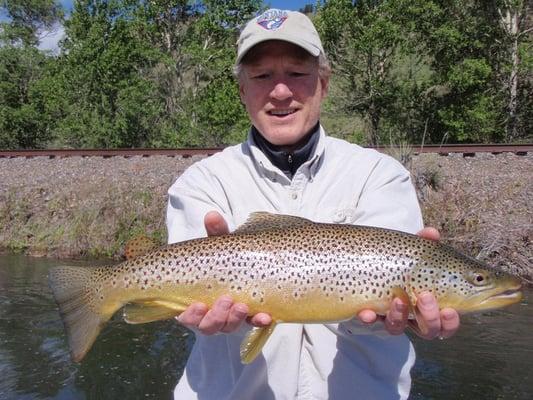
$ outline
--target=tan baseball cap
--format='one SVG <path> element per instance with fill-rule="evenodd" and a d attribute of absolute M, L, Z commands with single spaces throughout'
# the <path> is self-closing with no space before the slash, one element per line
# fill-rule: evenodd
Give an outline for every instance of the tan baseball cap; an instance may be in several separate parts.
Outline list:
<path fill-rule="evenodd" d="M 280 40 L 289 42 L 301 47 L 315 57 L 324 52 L 319 35 L 310 19 L 305 15 L 296 11 L 274 9 L 270 9 L 249 21 L 241 33 L 237 43 L 238 45 L 236 64 L 240 63 L 242 59 L 249 50 L 256 45 L 262 42 L 270 40 Z"/>

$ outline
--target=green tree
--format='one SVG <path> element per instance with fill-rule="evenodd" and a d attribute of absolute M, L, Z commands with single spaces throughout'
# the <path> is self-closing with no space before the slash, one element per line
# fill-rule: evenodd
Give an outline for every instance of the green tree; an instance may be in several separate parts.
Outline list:
<path fill-rule="evenodd" d="M 380 140 L 380 130 L 389 123 L 383 119 L 395 114 L 392 107 L 399 101 L 399 94 L 401 89 L 399 75 L 402 71 L 398 67 L 399 61 L 408 56 L 412 44 L 401 22 L 403 10 L 408 4 L 404 1 L 381 1 L 363 0 L 355 2 L 347 0 L 330 0 L 319 8 L 315 21 L 323 39 L 325 48 L 333 63 L 336 84 L 340 86 L 342 94 L 336 101 L 337 105 L 343 113 L 358 113 L 367 123 L 369 142 L 375 146 Z"/>
<path fill-rule="evenodd" d="M 59 60 L 62 67 L 56 79 L 61 88 L 60 92 L 68 99 L 67 103 L 58 101 L 55 103 L 66 107 L 63 112 L 63 116 L 57 125 L 60 141 L 65 145 L 79 147 L 128 147 L 149 145 L 159 134 L 159 121 L 162 115 L 162 104 L 151 81 L 144 76 L 143 72 L 152 69 L 159 57 L 158 52 L 153 50 L 149 43 L 140 39 L 136 31 L 136 26 L 132 11 L 135 7 L 134 2 L 124 1 L 101 1 L 81 0 L 76 3 L 71 16 L 65 23 L 66 39 L 63 45 L 63 53 Z"/>
<path fill-rule="evenodd" d="M 213 146 L 224 145 L 240 141 L 245 138 L 249 122 L 246 112 L 240 102 L 237 84 L 232 72 L 236 52 L 235 47 L 240 27 L 254 15 L 259 9 L 261 2 L 256 0 L 231 0 L 223 2 L 212 0 L 203 1 L 205 9 L 199 16 L 190 33 L 190 39 L 186 44 L 184 51 L 190 58 L 191 66 L 191 73 L 194 83 L 187 94 L 191 100 L 190 105 L 186 110 L 189 120 L 188 132 L 191 139 L 190 144 L 202 143 Z"/>
<path fill-rule="evenodd" d="M 526 1 L 520 0 L 501 0 L 496 3 L 498 24 L 503 33 L 503 41 L 505 45 L 504 55 L 506 68 L 501 69 L 500 80 L 505 92 L 507 117 L 505 123 L 507 141 L 516 140 L 520 135 L 520 131 L 527 132 L 533 128 L 531 121 L 533 114 L 531 110 L 533 89 L 532 81 L 533 57 L 531 50 L 533 25 L 529 14 L 531 5 Z"/>
<path fill-rule="evenodd" d="M 0 39 L 9 44 L 21 44 L 25 46 L 35 46 L 39 44 L 40 36 L 46 31 L 52 30 L 56 24 L 62 21 L 64 14 L 62 6 L 55 0 L 2 0 L 0 3 L 0 12 L 6 14 L 8 21 L 0 23 Z"/>
<path fill-rule="evenodd" d="M 57 125 L 64 142 L 74 146 L 163 146 L 220 145 L 236 140 L 238 130 L 244 135 L 243 122 L 246 118 L 239 101 L 236 85 L 231 74 L 231 67 L 234 57 L 234 45 L 239 25 L 249 18 L 259 5 L 257 1 L 236 0 L 221 2 L 214 1 L 194 2 L 187 1 L 173 2 L 166 0 L 140 3 L 126 0 L 106 1 L 85 1 L 77 2 L 71 17 L 66 24 L 66 37 L 62 59 L 63 71 L 59 80 L 70 98 L 65 115 Z"/>
<path fill-rule="evenodd" d="M 339 113 L 358 113 L 366 122 L 370 143 L 386 140 L 391 132 L 401 140 L 443 142 L 484 142 L 524 136 L 531 128 L 531 113 L 526 105 L 531 104 L 531 56 L 529 51 L 531 43 L 528 9 L 522 1 L 477 2 L 470 0 L 438 0 L 426 1 L 412 0 L 366 1 L 330 0 L 318 9 L 316 21 L 334 65 L 333 88 L 340 88 L 340 94 L 332 102 Z"/>
<path fill-rule="evenodd" d="M 209 0 L 201 3 L 159 1 L 142 7 L 143 32 L 154 47 L 159 48 L 163 56 L 151 76 L 164 100 L 168 126 L 167 130 L 176 132 L 176 144 L 181 146 L 220 145 L 236 142 L 245 135 L 247 120 L 246 114 L 240 104 L 237 87 L 231 71 L 235 55 L 235 45 L 239 29 L 260 8 L 260 0 L 231 0 L 222 2 Z"/>
<path fill-rule="evenodd" d="M 5 0 L 0 3 L 0 11 L 7 16 L 6 21 L 0 23 L 0 148 L 37 148 L 46 146 L 53 136 L 50 126 L 50 119 L 43 109 L 45 99 L 43 95 L 46 90 L 43 79 L 54 60 L 49 56 L 39 51 L 35 46 L 39 44 L 40 36 L 61 20 L 63 13 L 59 5 L 53 1 L 41 0 L 24 1 L 20 0 Z"/>
<path fill-rule="evenodd" d="M 35 48 L 30 46 L 21 47 L 7 46 L 0 46 L 0 148 L 12 149 L 19 148 L 40 148 L 45 146 L 51 137 L 51 133 L 47 124 L 47 120 L 42 116 L 39 104 L 40 94 L 38 89 L 38 83 L 48 62 L 47 57 Z"/>
<path fill-rule="evenodd" d="M 430 57 L 430 63 L 433 73 L 433 85 L 428 89 L 431 105 L 427 112 L 431 114 L 430 129 L 434 141 L 469 142 L 485 142 L 501 138 L 504 116 L 500 106 L 502 98 L 499 88 L 494 85 L 495 72 L 498 68 L 498 55 L 501 51 L 499 44 L 499 32 L 490 22 L 491 7 L 482 7 L 476 2 L 464 0 L 434 1 L 435 6 L 438 10 L 437 17 L 428 25 L 418 31 L 420 40 L 423 40 Z"/>

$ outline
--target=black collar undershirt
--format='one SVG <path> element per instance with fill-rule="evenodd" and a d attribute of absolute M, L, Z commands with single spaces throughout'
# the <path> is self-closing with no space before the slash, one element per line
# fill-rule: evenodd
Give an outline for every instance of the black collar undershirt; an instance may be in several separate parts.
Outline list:
<path fill-rule="evenodd" d="M 290 179 L 292 178 L 299 167 L 310 158 L 319 138 L 319 122 L 311 129 L 309 133 L 302 138 L 301 143 L 296 149 L 288 150 L 282 148 L 286 146 L 280 146 L 272 144 L 266 140 L 253 125 L 251 130 L 253 139 L 259 148 L 271 162 L 271 163 L 277 167 Z"/>

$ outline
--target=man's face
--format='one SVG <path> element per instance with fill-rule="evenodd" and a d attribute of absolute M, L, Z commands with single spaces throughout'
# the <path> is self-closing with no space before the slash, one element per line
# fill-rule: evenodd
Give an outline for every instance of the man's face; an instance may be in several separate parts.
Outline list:
<path fill-rule="evenodd" d="M 318 60 L 296 45 L 281 41 L 267 41 L 256 46 L 246 55 L 239 81 L 240 95 L 252 122 L 266 140 L 273 144 L 283 146 L 291 146 L 296 144 L 315 126 L 319 119 L 321 102 L 327 94 L 329 79 L 319 77 Z"/>

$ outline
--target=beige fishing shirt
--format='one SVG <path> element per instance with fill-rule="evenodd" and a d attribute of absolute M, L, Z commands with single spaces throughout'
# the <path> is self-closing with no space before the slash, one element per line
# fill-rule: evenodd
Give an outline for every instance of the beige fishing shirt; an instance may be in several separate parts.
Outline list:
<path fill-rule="evenodd" d="M 170 188 L 167 215 L 169 243 L 206 236 L 203 220 L 207 211 L 216 210 L 222 214 L 232 230 L 242 224 L 253 211 L 262 211 L 299 216 L 318 222 L 372 225 L 415 233 L 423 227 L 417 198 L 408 173 L 397 161 L 383 154 L 327 136 L 320 127 L 320 138 L 309 160 L 301 165 L 290 181 L 255 145 L 251 139 L 198 162 L 186 170 Z M 174 392 L 176 400 L 234 400 L 353 399 L 370 400 L 407 399 L 410 387 L 410 371 L 415 359 L 414 350 L 406 335 L 392 336 L 385 331 L 381 322 L 366 327 L 354 319 L 340 324 L 279 324 L 259 355 L 250 365 L 242 365 L 239 356 L 239 346 L 249 326 L 243 326 L 239 333 L 208 336 L 196 333 L 196 340 L 184 372 Z"/>

